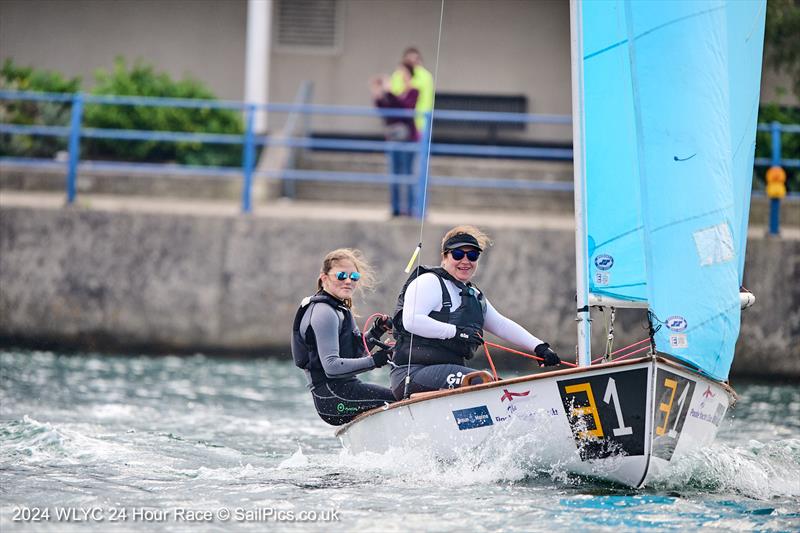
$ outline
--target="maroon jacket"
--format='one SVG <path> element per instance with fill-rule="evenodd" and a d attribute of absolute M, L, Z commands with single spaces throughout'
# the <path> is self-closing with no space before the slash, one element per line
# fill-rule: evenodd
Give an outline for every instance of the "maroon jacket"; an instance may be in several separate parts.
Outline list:
<path fill-rule="evenodd" d="M 389 92 L 385 92 L 381 98 L 375 100 L 375 105 L 380 108 L 407 109 L 414 110 L 420 92 L 416 89 L 411 89 L 401 96 L 397 96 Z M 397 124 L 405 125 L 410 133 L 409 141 L 415 141 L 419 140 L 419 133 L 416 127 L 415 120 L 410 117 L 384 117 L 387 126 L 391 126 Z"/>

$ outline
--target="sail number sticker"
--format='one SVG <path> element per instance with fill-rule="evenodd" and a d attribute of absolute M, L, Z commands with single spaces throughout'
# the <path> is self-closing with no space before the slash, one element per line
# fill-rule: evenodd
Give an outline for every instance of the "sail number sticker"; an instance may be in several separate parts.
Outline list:
<path fill-rule="evenodd" d="M 601 458 L 620 453 L 627 455 L 644 455 L 647 376 L 647 369 L 636 369 L 583 378 L 558 381 L 558 389 L 582 460 Z"/>
<path fill-rule="evenodd" d="M 692 380 L 659 368 L 657 373 L 654 404 L 655 410 L 653 438 L 653 455 L 666 460 L 670 460 L 673 454 L 685 422 L 690 406 L 696 383 Z"/>

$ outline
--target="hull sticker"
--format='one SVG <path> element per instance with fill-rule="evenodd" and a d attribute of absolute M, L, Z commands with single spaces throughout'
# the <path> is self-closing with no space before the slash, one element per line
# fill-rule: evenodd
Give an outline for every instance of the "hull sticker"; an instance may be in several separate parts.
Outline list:
<path fill-rule="evenodd" d="M 655 409 L 653 439 L 653 455 L 669 461 L 673 454 L 683 428 L 690 406 L 696 383 L 692 380 L 662 369 L 658 369 L 655 390 L 654 405 Z"/>
<path fill-rule="evenodd" d="M 558 388 L 566 414 L 582 459 L 587 460 L 607 457 L 616 454 L 639 456 L 644 454 L 647 386 L 647 368 L 609 373 L 595 376 L 558 381 Z"/>
<path fill-rule="evenodd" d="M 487 406 L 482 406 L 452 411 L 455 420 L 458 426 L 459 430 L 464 430 L 493 425 L 493 422 Z"/>

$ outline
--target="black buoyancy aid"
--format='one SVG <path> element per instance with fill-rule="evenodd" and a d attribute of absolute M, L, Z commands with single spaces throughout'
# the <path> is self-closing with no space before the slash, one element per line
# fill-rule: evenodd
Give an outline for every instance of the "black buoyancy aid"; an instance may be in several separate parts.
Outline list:
<path fill-rule="evenodd" d="M 322 366 L 317 347 L 313 328 L 309 325 L 304 332 L 300 332 L 300 326 L 305 313 L 312 309 L 314 304 L 328 304 L 344 316 L 339 331 L 339 357 L 344 358 L 354 358 L 363 356 L 361 346 L 362 342 L 361 335 L 356 333 L 351 311 L 344 303 L 325 292 L 321 291 L 314 295 L 303 299 L 294 319 L 291 346 L 292 355 L 296 366 L 310 372 L 313 384 L 317 385 L 333 381 L 341 381 L 341 379 L 327 377 Z"/>
<path fill-rule="evenodd" d="M 393 319 L 393 334 L 396 340 L 394 351 L 394 362 L 398 365 L 407 365 L 410 352 L 412 364 L 458 364 L 463 365 L 465 360 L 473 357 L 473 350 L 466 344 L 456 339 L 433 339 L 414 334 L 412 343 L 411 335 L 403 326 L 402 316 L 405 294 L 410 283 L 420 275 L 431 272 L 436 275 L 440 283 L 442 294 L 442 310 L 429 312 L 428 316 L 436 320 L 462 327 L 472 327 L 482 332 L 486 304 L 482 294 L 474 288 L 456 279 L 441 267 L 419 266 L 408 278 L 399 295 Z M 448 279 L 461 289 L 461 305 L 452 311 L 452 300 L 443 280 Z"/>

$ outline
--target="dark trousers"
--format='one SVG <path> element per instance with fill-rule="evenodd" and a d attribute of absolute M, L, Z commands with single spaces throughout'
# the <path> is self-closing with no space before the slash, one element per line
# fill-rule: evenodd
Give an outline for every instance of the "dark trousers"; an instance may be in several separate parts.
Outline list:
<path fill-rule="evenodd" d="M 408 394 L 452 388 L 458 388 L 463 377 L 476 370 L 465 366 L 453 364 L 419 365 L 412 364 L 410 368 L 410 378 Z M 399 400 L 403 398 L 405 387 L 405 378 L 408 372 L 408 366 L 402 365 L 393 369 L 391 373 L 391 386 L 394 397 Z"/>
<path fill-rule="evenodd" d="M 390 194 L 392 213 L 393 216 L 411 216 L 414 204 L 414 190 L 413 185 L 393 183 L 390 186 Z M 395 175 L 406 176 L 413 174 L 413 170 L 414 152 L 393 151 L 388 153 L 388 161 L 391 174 Z"/>
<path fill-rule="evenodd" d="M 357 379 L 353 378 L 345 381 L 331 382 L 313 386 L 312 395 L 316 410 L 321 418 L 327 423 L 333 425 L 341 425 L 347 423 L 361 413 L 394 401 L 394 397 L 390 389 L 377 385 L 363 383 Z"/>

